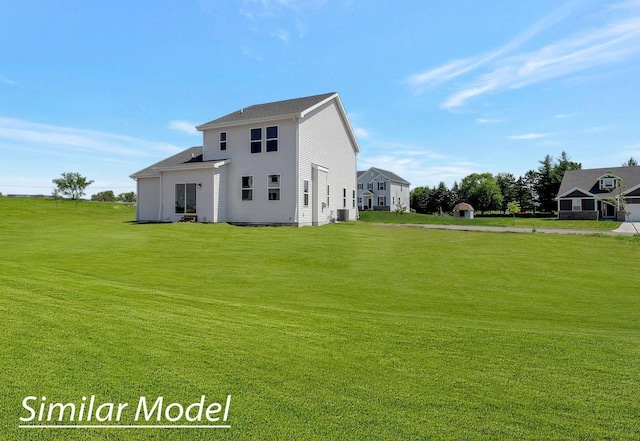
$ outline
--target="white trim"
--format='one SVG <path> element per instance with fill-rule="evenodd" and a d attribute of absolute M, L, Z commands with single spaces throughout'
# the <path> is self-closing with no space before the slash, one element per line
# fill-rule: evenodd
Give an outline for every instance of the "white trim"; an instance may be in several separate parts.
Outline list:
<path fill-rule="evenodd" d="M 557 196 L 556 199 L 564 198 L 568 198 L 566 196 L 574 191 L 579 191 L 585 194 L 584 198 L 585 197 L 596 197 L 596 195 L 595 195 L 590 192 L 583 189 L 579 187 L 572 187 L 571 189 L 562 194 Z"/>
<path fill-rule="evenodd" d="M 329 172 L 329 168 L 313 163 L 312 164 L 312 168 L 316 168 L 318 170 L 322 172 L 326 172 L 327 173 Z"/>

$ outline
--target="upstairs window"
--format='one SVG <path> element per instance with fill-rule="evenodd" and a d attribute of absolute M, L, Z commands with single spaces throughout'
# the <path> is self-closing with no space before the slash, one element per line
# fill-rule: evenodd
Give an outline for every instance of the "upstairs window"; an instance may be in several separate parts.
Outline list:
<path fill-rule="evenodd" d="M 367 184 L 367 189 L 371 191 L 373 190 L 373 183 L 371 182 Z"/>
<path fill-rule="evenodd" d="M 362 183 L 358 183 L 357 185 L 358 190 L 363 190 L 364 188 L 364 184 Z"/>
<path fill-rule="evenodd" d="M 262 128 L 253 128 L 255 129 L 251 129 L 251 144 L 250 142 L 251 153 L 261 153 L 262 149 Z"/>
<path fill-rule="evenodd" d="M 253 189 L 253 176 L 243 176 L 242 179 L 242 200 L 245 201 L 252 201 Z"/>
<path fill-rule="evenodd" d="M 382 181 L 384 182 L 378 182 L 378 190 L 386 190 L 386 182 Z"/>
<path fill-rule="evenodd" d="M 266 152 L 274 152 L 278 151 L 278 126 L 272 126 L 270 127 L 266 127 Z"/>
<path fill-rule="evenodd" d="M 279 174 L 275 175 L 268 175 L 268 200 L 273 201 L 280 200 L 280 175 Z"/>
<path fill-rule="evenodd" d="M 303 184 L 304 204 L 304 206 L 308 206 L 309 204 L 309 181 L 304 179 Z"/>
<path fill-rule="evenodd" d="M 609 178 L 604 178 L 600 179 L 600 189 L 603 190 L 611 190 L 616 188 L 616 182 L 615 178 L 611 177 L 607 177 Z"/>
<path fill-rule="evenodd" d="M 226 150 L 227 146 L 227 133 L 225 132 L 221 132 L 220 135 L 220 150 L 222 151 Z"/>

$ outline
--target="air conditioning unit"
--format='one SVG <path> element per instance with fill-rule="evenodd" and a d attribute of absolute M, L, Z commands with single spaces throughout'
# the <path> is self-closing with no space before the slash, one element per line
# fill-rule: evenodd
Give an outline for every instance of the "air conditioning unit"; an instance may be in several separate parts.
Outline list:
<path fill-rule="evenodd" d="M 349 210 L 347 209 L 338 209 L 337 212 L 337 220 L 340 221 L 349 221 Z"/>

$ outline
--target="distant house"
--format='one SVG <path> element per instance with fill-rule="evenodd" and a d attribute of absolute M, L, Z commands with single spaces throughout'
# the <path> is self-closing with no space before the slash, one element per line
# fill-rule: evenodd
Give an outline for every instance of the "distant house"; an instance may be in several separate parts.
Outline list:
<path fill-rule="evenodd" d="M 471 205 L 467 203 L 461 202 L 456 205 L 453 209 L 454 215 L 457 218 L 474 219 L 474 209 Z"/>
<path fill-rule="evenodd" d="M 596 220 L 600 219 L 625 220 L 625 214 L 620 208 L 617 202 L 612 203 L 606 202 L 603 198 L 611 198 L 618 199 L 618 195 L 622 194 L 627 202 L 627 209 L 630 213 L 631 220 L 640 222 L 640 166 L 630 166 L 628 167 L 621 167 L 575 170 L 569 170 L 565 172 L 557 197 L 559 219 L 585 219 Z M 621 180 L 623 187 L 618 189 L 618 180 Z"/>
<path fill-rule="evenodd" d="M 136 217 L 139 222 L 173 222 L 183 220 L 203 222 L 226 222 L 239 224 L 322 225 L 337 219 L 352 220 L 356 218 L 356 157 L 360 149 L 338 93 L 326 94 L 256 105 L 242 109 L 196 127 L 203 135 L 203 146 L 192 147 L 152 165 L 131 175 L 137 182 L 138 199 Z"/>
<path fill-rule="evenodd" d="M 400 206 L 403 207 L 405 211 L 409 211 L 410 197 L 409 182 L 392 172 L 373 167 L 367 170 L 357 172 L 357 179 L 358 209 L 363 210 L 394 211 Z"/>

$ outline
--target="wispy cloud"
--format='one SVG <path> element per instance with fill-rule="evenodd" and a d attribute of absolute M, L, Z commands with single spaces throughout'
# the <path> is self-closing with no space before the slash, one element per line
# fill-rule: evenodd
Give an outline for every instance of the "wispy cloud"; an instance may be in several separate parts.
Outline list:
<path fill-rule="evenodd" d="M 428 88 L 448 82 L 454 78 L 465 76 L 466 81 L 460 81 L 457 89 L 444 100 L 442 107 L 450 109 L 462 106 L 471 98 L 523 87 L 590 69 L 605 68 L 628 59 L 640 51 L 640 2 L 624 2 L 625 10 L 624 17 L 578 33 L 539 48 L 533 51 L 519 53 L 515 52 L 523 43 L 564 19 L 578 2 L 568 3 L 536 23 L 526 31 L 505 45 L 487 54 L 451 62 L 408 78 L 407 83 L 418 93 L 422 93 Z"/>
<path fill-rule="evenodd" d="M 479 124 L 491 124 L 500 123 L 505 121 L 504 119 L 490 118 L 477 118 L 476 121 Z"/>
<path fill-rule="evenodd" d="M 554 116 L 554 118 L 561 119 L 569 118 L 575 116 L 572 114 L 558 114 Z"/>
<path fill-rule="evenodd" d="M 548 134 L 536 133 L 527 133 L 529 134 L 515 135 L 509 136 L 508 139 L 515 140 L 529 140 L 543 138 L 548 136 Z"/>
<path fill-rule="evenodd" d="M 17 83 L 17 82 L 6 77 L 2 75 L 0 75 L 0 82 L 3 83 L 11 85 L 16 85 Z"/>
<path fill-rule="evenodd" d="M 311 17 L 324 10 L 327 0 L 242 0 L 240 4 L 239 13 L 247 22 L 253 32 L 275 38 L 285 43 L 289 42 L 292 37 L 305 38 L 307 31 L 307 23 Z"/>
<path fill-rule="evenodd" d="M 55 152 L 73 152 L 77 154 L 93 155 L 97 153 L 129 157 L 136 156 L 151 156 L 155 153 L 173 153 L 182 150 L 170 144 L 148 141 L 126 136 L 96 131 L 44 124 L 9 118 L 0 117 L 0 145 L 11 146 L 22 149 L 31 148 L 37 148 L 44 151 Z"/>
<path fill-rule="evenodd" d="M 168 127 L 169 129 L 185 133 L 191 135 L 197 136 L 201 134 L 195 128 L 196 124 L 188 121 L 180 120 L 173 120 L 169 122 Z"/>

